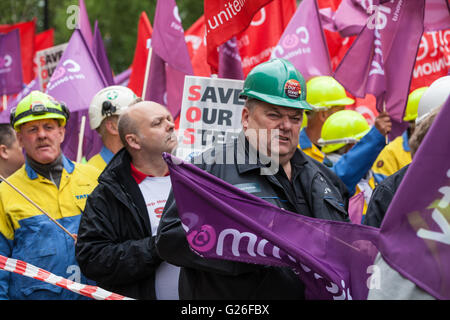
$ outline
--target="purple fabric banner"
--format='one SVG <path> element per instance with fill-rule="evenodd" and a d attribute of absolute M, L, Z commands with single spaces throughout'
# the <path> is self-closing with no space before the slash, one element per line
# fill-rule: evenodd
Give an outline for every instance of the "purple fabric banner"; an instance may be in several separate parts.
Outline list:
<path fill-rule="evenodd" d="M 0 95 L 7 95 L 19 93 L 23 88 L 22 71 L 21 54 L 19 30 L 15 29 L 10 32 L 5 34 L 0 34 Z"/>
<path fill-rule="evenodd" d="M 238 49 L 237 44 L 236 37 L 232 38 L 223 44 L 219 47 L 219 65 L 218 78 L 224 78 L 240 80 L 244 80 L 244 75 L 242 65 L 242 61 Z"/>
<path fill-rule="evenodd" d="M 36 90 L 40 91 L 39 77 L 37 77 L 29 83 L 17 96 L 9 101 L 8 101 L 6 110 L 3 110 L 0 114 L 0 123 L 9 123 L 10 121 L 10 115 L 11 109 L 15 108 L 20 101 L 21 100 L 32 91 Z"/>
<path fill-rule="evenodd" d="M 81 125 L 82 117 L 84 116 L 86 117 L 85 128 L 84 132 L 82 153 L 86 158 L 88 160 L 94 155 L 101 151 L 102 143 L 100 135 L 96 131 L 91 129 L 89 124 L 88 109 L 84 109 L 86 110 L 81 110 L 71 113 L 69 120 L 66 125 L 66 129 L 65 138 L 61 146 L 63 152 L 65 156 L 74 161 L 76 160 L 78 149 L 79 137 L 79 133 Z"/>
<path fill-rule="evenodd" d="M 165 159 L 169 166 L 173 190 L 179 214 L 191 249 L 198 254 L 207 258 L 221 259 L 275 266 L 288 266 L 294 269 L 306 286 L 306 298 L 311 299 L 366 299 L 368 292 L 369 268 L 372 264 L 378 251 L 376 247 L 378 238 L 378 229 L 362 225 L 311 218 L 283 210 L 263 200 L 237 188 L 218 178 L 192 165 L 170 155 L 164 154 Z"/>
<path fill-rule="evenodd" d="M 93 38 L 92 31 L 87 11 L 84 0 L 79 0 L 79 9 L 78 24 L 77 28 L 81 31 L 81 33 L 86 41 L 87 45 L 91 48 L 92 48 L 93 42 Z"/>
<path fill-rule="evenodd" d="M 337 68 L 334 76 L 349 92 L 358 97 L 364 97 L 367 92 L 377 96 L 377 109 L 381 112 L 385 107 L 393 123 L 392 130 L 389 136 L 391 140 L 403 132 L 407 125 L 403 121 L 403 116 L 409 92 L 410 83 L 418 49 L 424 28 L 423 24 L 425 4 L 425 0 L 411 1 L 394 0 L 377 6 L 370 6 L 371 14 L 367 23 Z"/>
<path fill-rule="evenodd" d="M 387 263 L 401 274 L 438 299 L 450 300 L 450 275 L 449 271 L 450 257 L 450 133 L 450 95 L 437 116 L 419 148 L 389 207 L 380 229 L 380 252 Z"/>
<path fill-rule="evenodd" d="M 92 51 L 102 71 L 106 81 L 109 86 L 114 85 L 115 83 L 113 78 L 113 74 L 111 69 L 107 55 L 100 30 L 98 26 L 98 22 L 96 19 L 94 29 L 94 36 L 92 48 Z"/>
<path fill-rule="evenodd" d="M 83 115 L 86 116 L 86 122 L 83 143 L 83 155 L 89 158 L 100 150 L 101 144 L 100 138 L 96 131 L 92 130 L 89 125 L 88 112 L 88 108 L 93 96 L 108 85 L 96 60 L 81 34 L 80 30 L 75 29 L 66 49 L 63 54 L 48 84 L 46 93 L 52 96 L 59 101 L 65 102 L 71 112 L 71 116 L 66 126 L 66 136 L 62 145 L 62 149 L 65 155 L 72 160 L 76 160 L 81 120 Z"/>
<path fill-rule="evenodd" d="M 429 31 L 442 30 L 450 29 L 450 4 L 449 0 L 426 0 L 425 5 L 425 17 L 424 19 L 425 31 Z"/>
<path fill-rule="evenodd" d="M 63 54 L 48 84 L 46 92 L 56 99 L 66 103 L 71 112 L 88 109 L 91 100 L 96 93 L 108 85 L 99 66 L 95 58 L 86 43 L 79 30 L 75 29 L 66 49 Z"/>
<path fill-rule="evenodd" d="M 187 47 L 184 36 L 184 32 L 178 12 L 178 9 L 174 0 L 159 0 L 157 3 L 151 43 L 152 49 L 152 54 L 148 80 L 144 99 L 154 101 L 166 105 L 174 117 L 178 115 L 181 108 L 184 79 L 184 75 L 193 75 L 193 71 Z"/>
<path fill-rule="evenodd" d="M 301 73 L 307 82 L 312 76 L 331 75 L 332 71 L 329 54 L 318 11 L 316 0 L 303 0 L 298 7 L 296 12 L 283 33 L 278 44 L 272 52 L 271 58 L 283 58 L 290 61 Z"/>
<path fill-rule="evenodd" d="M 132 70 L 133 69 L 129 68 L 114 77 L 114 84 L 117 85 L 127 86 L 129 81 L 129 80 Z"/>

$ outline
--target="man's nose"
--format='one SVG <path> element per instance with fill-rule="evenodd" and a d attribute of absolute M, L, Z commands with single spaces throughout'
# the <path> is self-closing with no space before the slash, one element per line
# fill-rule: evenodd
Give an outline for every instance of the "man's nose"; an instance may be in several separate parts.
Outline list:
<path fill-rule="evenodd" d="M 281 119 L 280 126 L 280 130 L 289 130 L 292 126 L 292 124 L 290 120 L 289 116 L 283 116 Z"/>

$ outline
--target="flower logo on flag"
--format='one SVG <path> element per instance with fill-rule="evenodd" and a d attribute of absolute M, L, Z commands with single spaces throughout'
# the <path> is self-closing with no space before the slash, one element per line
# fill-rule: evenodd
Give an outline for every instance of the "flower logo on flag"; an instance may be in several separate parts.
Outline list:
<path fill-rule="evenodd" d="M 191 247 L 196 250 L 200 252 L 206 252 L 210 250 L 215 246 L 217 238 L 215 229 L 209 225 L 202 225 L 199 231 L 193 230 L 187 234 L 187 239 Z"/>
<path fill-rule="evenodd" d="M 11 66 L 13 61 L 12 57 L 8 54 L 7 53 L 4 57 L 0 57 L 0 69 L 7 68 Z"/>
<path fill-rule="evenodd" d="M 65 75 L 66 71 L 71 73 L 75 73 L 80 71 L 81 69 L 80 65 L 78 63 L 71 59 L 66 59 L 62 64 L 53 74 L 51 80 L 52 81 L 56 80 L 60 78 Z"/>

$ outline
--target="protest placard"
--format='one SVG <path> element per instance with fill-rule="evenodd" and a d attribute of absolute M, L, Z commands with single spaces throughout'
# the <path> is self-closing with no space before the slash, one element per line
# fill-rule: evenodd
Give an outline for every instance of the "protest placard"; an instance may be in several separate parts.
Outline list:
<path fill-rule="evenodd" d="M 177 156 L 183 159 L 188 159 L 200 153 L 213 145 L 213 143 L 225 143 L 236 137 L 241 129 L 241 116 L 244 100 L 238 97 L 243 87 L 243 81 L 228 79 L 186 76 L 184 85 L 183 96 L 180 118 L 180 125 L 178 134 L 179 140 L 179 145 L 177 151 Z"/>

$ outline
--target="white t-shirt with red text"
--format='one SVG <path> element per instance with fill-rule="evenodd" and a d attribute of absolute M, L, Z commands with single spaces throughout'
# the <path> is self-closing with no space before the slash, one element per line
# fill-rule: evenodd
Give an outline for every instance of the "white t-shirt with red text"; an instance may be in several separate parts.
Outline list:
<path fill-rule="evenodd" d="M 152 236 L 156 236 L 161 216 L 171 188 L 171 183 L 170 176 L 168 175 L 161 177 L 148 176 L 140 172 L 132 165 L 132 174 L 138 184 L 144 198 L 146 204 L 151 226 Z M 155 275 L 155 286 L 156 296 L 158 300 L 179 300 L 178 289 L 178 281 L 180 268 L 164 261 L 163 261 L 157 269 Z"/>

